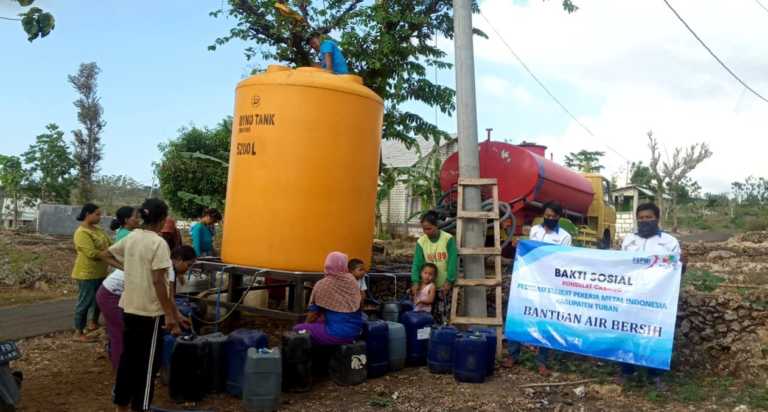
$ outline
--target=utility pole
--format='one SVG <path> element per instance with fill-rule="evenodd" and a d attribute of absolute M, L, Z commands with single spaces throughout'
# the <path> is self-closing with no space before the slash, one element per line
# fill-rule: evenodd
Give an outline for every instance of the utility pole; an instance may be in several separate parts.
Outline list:
<path fill-rule="evenodd" d="M 459 172 L 459 177 L 474 178 L 479 177 L 478 129 L 477 120 L 472 23 L 472 0 L 453 0 L 456 88 L 457 105 Z M 466 315 L 472 317 L 487 317 L 485 288 L 481 287 L 465 288 L 465 306 Z M 465 243 L 464 247 L 483 247 L 485 238 L 485 223 L 480 220 L 468 220 L 464 227 L 465 231 L 463 237 Z M 463 260 L 465 279 L 479 279 L 485 277 L 484 259 L 480 256 L 465 256 Z M 479 187 L 466 187 L 464 191 L 464 208 L 469 211 L 481 211 L 481 193 Z"/>

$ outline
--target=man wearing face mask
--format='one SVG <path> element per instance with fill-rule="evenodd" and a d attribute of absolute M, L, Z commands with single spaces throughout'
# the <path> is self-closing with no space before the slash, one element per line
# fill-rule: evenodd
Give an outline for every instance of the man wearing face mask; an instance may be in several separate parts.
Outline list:
<path fill-rule="evenodd" d="M 571 235 L 565 230 L 560 228 L 559 223 L 563 213 L 563 209 L 559 202 L 551 201 L 544 204 L 543 223 L 532 227 L 530 231 L 529 238 L 531 240 L 564 246 L 571 246 L 572 242 Z M 539 347 L 536 362 L 539 373 L 544 376 L 548 376 L 550 372 L 547 367 L 549 353 L 549 349 L 544 347 Z M 520 343 L 516 342 L 508 342 L 508 352 L 509 356 L 505 359 L 503 365 L 506 367 L 512 367 L 518 360 L 520 355 L 521 347 Z"/>
<path fill-rule="evenodd" d="M 681 255 L 681 247 L 677 239 L 668 233 L 661 231 L 659 225 L 660 209 L 654 203 L 646 203 L 638 206 L 636 211 L 637 233 L 627 235 L 622 242 L 622 251 L 669 255 Z M 622 363 L 620 374 L 616 379 L 616 383 L 623 384 L 627 378 L 634 374 L 637 369 L 634 365 Z M 666 389 L 660 377 L 664 370 L 648 368 L 647 375 L 654 380 L 658 390 Z M 685 259 L 681 256 L 681 260 L 683 264 L 683 273 L 685 270 Z"/>

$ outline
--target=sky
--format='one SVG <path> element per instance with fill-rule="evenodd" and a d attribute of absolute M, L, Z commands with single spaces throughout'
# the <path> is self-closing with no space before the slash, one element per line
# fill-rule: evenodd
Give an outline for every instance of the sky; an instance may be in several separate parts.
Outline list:
<path fill-rule="evenodd" d="M 480 9 L 502 36 L 497 36 L 481 15 L 474 15 L 475 26 L 487 32 L 490 39 L 474 39 L 479 135 L 484 138 L 486 128 L 493 128 L 492 139 L 518 143 L 524 140 L 545 144 L 557 161 L 570 152 L 584 149 L 605 151 L 606 174 L 625 177 L 628 161 L 649 161 L 646 133 L 652 129 L 667 156 L 677 147 L 706 141 L 715 154 L 693 173 L 705 192 L 728 192 L 731 182 L 750 175 L 768 176 L 768 162 L 764 162 L 768 127 L 768 104 L 751 95 L 712 59 L 660 0 L 577 0 L 578 12 L 568 15 L 556 0 L 482 0 Z M 0 21 L 0 48 L 6 58 L 0 68 L 0 154 L 21 154 L 48 123 L 55 122 L 68 132 L 78 127 L 73 101 L 78 97 L 66 79 L 83 62 L 97 61 L 102 70 L 98 84 L 107 123 L 104 133 L 105 155 L 100 168 L 104 174 L 127 174 L 146 184 L 152 183 L 152 165 L 160 156 L 157 145 L 177 136 L 180 126 L 212 126 L 232 111 L 235 85 L 254 68 L 271 62 L 247 61 L 242 52 L 247 45 L 236 41 L 211 52 L 206 47 L 235 24 L 233 19 L 209 17 L 209 12 L 222 6 L 222 1 L 190 1 L 134 2 L 70 0 L 66 2 L 36 1 L 56 16 L 56 29 L 49 37 L 29 43 L 16 22 Z M 753 0 L 669 0 L 693 28 L 730 68 L 764 96 L 768 95 L 768 12 Z M 504 39 L 550 90 L 594 136 L 569 117 L 527 74 L 500 39 Z M 411 105 L 413 109 L 451 133 L 456 129 L 455 120 L 426 107 Z M 430 72 L 430 77 L 451 87 L 455 83 L 453 71 Z M 0 1 L 0 16 L 12 16 L 20 11 L 12 2 Z M 439 43 L 453 61 L 453 42 L 440 38 Z"/>

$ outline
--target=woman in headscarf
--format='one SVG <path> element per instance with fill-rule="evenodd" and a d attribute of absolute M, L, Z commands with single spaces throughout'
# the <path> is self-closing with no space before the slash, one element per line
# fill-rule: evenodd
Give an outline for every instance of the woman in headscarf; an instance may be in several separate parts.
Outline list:
<path fill-rule="evenodd" d="M 326 258 L 324 268 L 325 276 L 314 286 L 310 299 L 309 312 L 305 323 L 299 324 L 294 327 L 294 331 L 308 331 L 313 343 L 317 345 L 338 345 L 352 343 L 362 332 L 363 318 L 360 310 L 360 295 L 358 283 L 352 274 L 348 270 L 348 258 L 345 254 L 338 252 L 332 252 Z"/>

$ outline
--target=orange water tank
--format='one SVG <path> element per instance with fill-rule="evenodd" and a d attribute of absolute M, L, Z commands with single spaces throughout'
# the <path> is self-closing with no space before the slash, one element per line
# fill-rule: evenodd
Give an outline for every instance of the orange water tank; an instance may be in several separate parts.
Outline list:
<path fill-rule="evenodd" d="M 292 271 L 322 271 L 325 256 L 332 251 L 340 251 L 369 263 L 375 222 L 375 207 L 383 113 L 383 100 L 363 85 L 360 77 L 352 75 L 334 75 L 315 68 L 290 69 L 282 66 L 270 66 L 266 72 L 241 81 L 236 92 L 223 236 L 222 257 L 225 263 Z"/>

